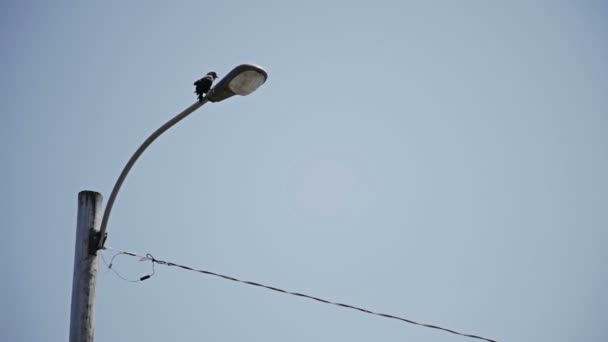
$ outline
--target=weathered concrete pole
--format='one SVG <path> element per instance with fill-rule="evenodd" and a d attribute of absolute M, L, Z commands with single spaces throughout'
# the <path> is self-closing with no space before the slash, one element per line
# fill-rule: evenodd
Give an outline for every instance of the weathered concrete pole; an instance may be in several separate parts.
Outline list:
<path fill-rule="evenodd" d="M 78 195 L 78 205 L 73 280 L 71 306 L 70 329 L 69 342 L 90 342 L 94 341 L 95 293 L 98 270 L 98 247 L 101 218 L 102 194 L 92 191 L 81 191 Z"/>

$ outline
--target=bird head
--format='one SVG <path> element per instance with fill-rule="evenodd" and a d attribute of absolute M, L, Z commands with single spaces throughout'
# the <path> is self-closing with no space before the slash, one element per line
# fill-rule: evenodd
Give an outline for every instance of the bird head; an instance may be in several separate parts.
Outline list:
<path fill-rule="evenodd" d="M 212 77 L 213 79 L 217 79 L 218 77 L 216 73 L 212 71 L 212 72 L 207 73 L 207 75 Z"/>

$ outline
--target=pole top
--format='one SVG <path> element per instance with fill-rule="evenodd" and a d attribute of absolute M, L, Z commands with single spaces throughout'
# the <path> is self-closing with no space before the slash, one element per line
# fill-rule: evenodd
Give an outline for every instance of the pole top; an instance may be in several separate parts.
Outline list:
<path fill-rule="evenodd" d="M 78 193 L 79 197 L 91 197 L 102 196 L 102 194 L 96 191 L 90 190 L 83 190 Z"/>

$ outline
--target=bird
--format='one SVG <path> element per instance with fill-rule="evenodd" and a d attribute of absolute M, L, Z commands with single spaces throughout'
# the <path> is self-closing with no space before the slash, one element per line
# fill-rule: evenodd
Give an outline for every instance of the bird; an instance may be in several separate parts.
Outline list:
<path fill-rule="evenodd" d="M 195 90 L 196 91 L 194 91 L 197 96 L 199 101 L 202 101 L 204 97 L 209 91 L 215 79 L 219 77 L 217 75 L 215 72 L 211 71 L 212 72 L 207 73 L 204 77 L 194 82 Z"/>

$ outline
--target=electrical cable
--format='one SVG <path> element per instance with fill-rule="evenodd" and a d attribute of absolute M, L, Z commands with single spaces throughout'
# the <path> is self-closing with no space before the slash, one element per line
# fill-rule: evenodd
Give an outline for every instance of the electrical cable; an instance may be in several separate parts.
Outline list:
<path fill-rule="evenodd" d="M 375 312 L 371 310 L 347 304 L 332 301 L 297 292 L 293 292 L 255 282 L 243 280 L 234 277 L 200 269 L 196 269 L 192 267 L 167 261 L 156 259 L 148 253 L 144 256 L 131 252 L 123 251 L 108 247 L 103 248 L 117 252 L 113 257 L 109 266 L 111 269 L 113 259 L 120 255 L 125 255 L 135 257 L 139 257 L 141 261 L 151 261 L 152 265 L 157 264 L 172 267 L 177 267 L 189 271 L 196 272 L 221 278 L 235 282 L 263 288 L 274 291 L 290 295 L 310 299 L 322 303 L 359 311 L 368 314 L 396 320 L 407 323 L 433 329 L 444 331 L 457 335 L 486 341 L 491 342 L 498 342 L 494 340 L 476 335 L 463 333 L 450 329 L 430 324 L 417 322 L 406 318 L 383 313 Z M 154 267 L 152 274 L 140 278 L 140 280 L 129 280 L 124 278 L 114 271 L 121 278 L 127 281 L 134 282 L 142 281 L 151 277 L 154 273 Z"/>

